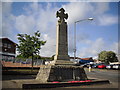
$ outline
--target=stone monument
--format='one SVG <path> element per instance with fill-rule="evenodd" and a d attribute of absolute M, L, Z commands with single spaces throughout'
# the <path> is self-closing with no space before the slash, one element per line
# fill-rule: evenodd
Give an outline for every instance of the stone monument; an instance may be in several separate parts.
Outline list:
<path fill-rule="evenodd" d="M 70 59 L 68 53 L 68 43 L 67 28 L 67 22 L 65 22 L 65 19 L 68 19 L 68 14 L 65 14 L 65 11 L 62 7 L 58 12 L 57 10 L 56 17 L 59 17 L 59 19 L 57 23 L 57 35 L 56 50 L 56 54 L 54 58 L 54 60 L 69 60 Z"/>
<path fill-rule="evenodd" d="M 65 18 L 66 19 L 68 18 L 68 14 L 65 14 L 65 11 L 62 7 L 58 12 L 57 10 L 56 16 L 60 18 L 57 23 L 57 41 L 56 50 L 56 54 L 54 58 L 53 64 L 45 65 L 41 66 L 36 78 L 38 80 L 40 80 L 40 82 L 45 82 L 43 83 L 47 82 L 58 81 L 65 82 L 63 81 L 78 80 L 86 80 L 87 78 L 87 76 L 83 68 L 79 66 L 75 66 L 70 60 L 68 53 L 68 48 L 67 33 L 67 22 L 65 22 Z"/>

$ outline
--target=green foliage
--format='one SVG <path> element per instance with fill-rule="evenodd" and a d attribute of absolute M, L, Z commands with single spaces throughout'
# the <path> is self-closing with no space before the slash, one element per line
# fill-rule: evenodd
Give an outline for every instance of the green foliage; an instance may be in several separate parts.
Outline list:
<path fill-rule="evenodd" d="M 40 40 L 40 35 L 39 31 L 38 31 L 34 33 L 34 36 L 32 36 L 25 34 L 18 34 L 17 37 L 18 35 L 19 45 L 17 45 L 17 49 L 21 55 L 22 56 L 26 58 L 29 58 L 30 56 L 37 55 L 40 53 L 41 46 L 44 45 L 45 45 L 46 41 L 44 41 Z"/>
<path fill-rule="evenodd" d="M 15 57 L 17 58 L 25 58 L 20 54 Z"/>
<path fill-rule="evenodd" d="M 35 32 L 33 36 L 32 36 L 25 34 L 18 34 L 17 37 L 18 35 L 19 45 L 17 45 L 17 49 L 19 53 L 20 53 L 22 57 L 26 58 L 30 58 L 31 56 L 32 60 L 32 68 L 33 66 L 33 62 L 34 56 L 37 57 L 34 55 L 39 55 L 40 51 L 42 45 L 45 45 L 46 41 L 44 41 L 40 40 L 40 34 L 39 31 Z"/>
<path fill-rule="evenodd" d="M 17 59 L 21 61 L 26 61 L 27 58 L 24 57 L 20 54 L 16 56 L 16 61 Z"/>
<path fill-rule="evenodd" d="M 103 62 L 107 63 L 112 62 L 117 62 L 118 61 L 118 57 L 117 59 L 116 53 L 115 53 L 112 51 L 103 51 L 98 54 L 98 59 Z"/>
<path fill-rule="evenodd" d="M 24 57 L 20 54 L 16 56 L 16 58 L 23 59 L 32 59 L 32 56 L 30 56 L 27 58 Z M 41 59 L 40 55 L 35 55 L 33 56 L 35 60 L 37 59 Z"/>

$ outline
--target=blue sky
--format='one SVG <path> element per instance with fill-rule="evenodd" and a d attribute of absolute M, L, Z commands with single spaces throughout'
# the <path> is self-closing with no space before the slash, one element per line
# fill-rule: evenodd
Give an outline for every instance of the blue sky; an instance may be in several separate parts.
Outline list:
<path fill-rule="evenodd" d="M 49 2 L 30 2 L 5 2 L 3 3 L 2 4 L 2 35 L 3 37 L 7 37 L 14 41 L 14 42 L 18 43 L 17 36 L 18 33 L 26 33 L 32 35 L 35 31 L 39 30 L 42 34 L 41 39 L 43 40 L 47 40 L 47 41 L 46 45 L 42 47 L 41 52 L 41 56 L 51 56 L 55 54 L 56 36 L 56 23 L 58 19 L 56 17 L 56 11 L 58 11 L 62 6 L 66 11 L 67 14 L 68 12 L 68 20 L 66 20 L 68 24 L 68 37 L 69 55 L 73 57 L 73 51 L 74 47 L 73 43 L 74 39 L 73 37 L 74 31 L 74 22 L 78 20 L 86 19 L 93 16 L 94 20 L 92 21 L 85 21 L 77 23 L 76 27 L 77 35 L 77 56 L 80 57 L 97 57 L 97 55 L 100 51 L 105 50 L 111 50 L 117 52 L 118 48 L 118 3 L 116 2 L 55 2 L 57 3 Z"/>

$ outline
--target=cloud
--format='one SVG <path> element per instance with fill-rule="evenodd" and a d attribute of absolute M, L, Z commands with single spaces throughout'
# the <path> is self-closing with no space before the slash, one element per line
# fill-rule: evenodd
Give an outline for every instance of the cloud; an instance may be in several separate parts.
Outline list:
<path fill-rule="evenodd" d="M 92 5 L 94 9 L 92 11 L 93 15 L 101 15 L 105 13 L 105 12 L 109 10 L 109 3 L 108 2 L 104 2 L 100 3 L 97 2 Z"/>
<path fill-rule="evenodd" d="M 85 43 L 88 44 L 88 47 L 84 47 L 80 48 L 79 49 L 77 53 L 77 56 L 80 57 L 96 57 L 98 54 L 99 53 L 104 50 L 113 51 L 116 53 L 118 53 L 118 44 L 119 43 L 115 42 L 110 45 L 107 45 L 107 44 L 104 40 L 103 38 L 100 38 L 96 39 L 96 41 L 90 41 L 89 39 L 89 43 Z"/>
<path fill-rule="evenodd" d="M 105 26 L 110 25 L 117 24 L 118 22 L 118 17 L 117 16 L 107 15 L 102 15 L 98 17 L 99 25 Z"/>
<path fill-rule="evenodd" d="M 16 17 L 16 21 L 15 26 L 18 31 L 24 33 L 29 33 L 29 34 L 33 33 L 35 28 L 34 29 L 35 25 L 35 20 L 33 16 L 29 16 L 21 15 Z"/>
<path fill-rule="evenodd" d="M 118 45 L 119 43 L 118 42 L 114 42 L 113 44 L 109 46 L 111 48 L 108 48 L 118 54 L 119 53 L 118 50 L 119 49 Z"/>
<path fill-rule="evenodd" d="M 118 41 L 118 54 L 120 54 L 120 41 Z"/>
<path fill-rule="evenodd" d="M 57 0 L 59 1 L 53 0 L 49 0 L 51 1 L 45 0 L 2 0 L 0 1 L 7 2 L 119 2 L 119 0 Z"/>
<path fill-rule="evenodd" d="M 65 8 L 66 12 L 69 13 L 68 24 L 72 24 L 76 21 L 89 18 L 89 17 L 93 17 L 94 18 L 94 22 L 98 25 L 105 26 L 116 24 L 118 23 L 118 19 L 117 16 L 112 15 L 110 14 L 106 14 L 106 12 L 110 9 L 109 2 L 97 2 L 91 3 L 93 2 L 89 3 L 91 2 L 71 2 L 71 3 L 64 5 L 61 7 Z"/>
<path fill-rule="evenodd" d="M 11 8 L 12 2 L 2 2 L 2 14 L 5 15 L 9 15 L 11 11 L 12 7 Z"/>
<path fill-rule="evenodd" d="M 1 28 L 0 33 L 0 37 L 2 37 L 2 14 L 0 14 L 0 30 Z M 2 12 L 2 2 L 0 2 L 0 12 Z"/>
<path fill-rule="evenodd" d="M 43 36 L 44 40 L 47 40 L 47 44 L 46 42 L 45 46 L 43 46 L 40 52 L 41 54 L 39 55 L 44 56 L 51 56 L 55 54 L 56 40 L 54 39 L 50 36 L 47 35 L 49 34 L 44 34 Z"/>
<path fill-rule="evenodd" d="M 58 10 L 57 7 L 53 9 L 50 8 L 52 8 L 51 4 L 48 3 L 44 9 L 41 4 L 36 3 L 32 3 L 27 6 L 23 7 L 23 8 L 25 11 L 26 12 L 20 15 L 16 16 L 11 13 L 11 7 L 12 3 L 4 3 L 3 10 L 3 16 L 2 20 L 3 18 L 2 27 L 3 31 L 2 35 L 5 37 L 12 38 L 13 42 L 15 39 L 14 39 L 15 37 L 17 41 L 16 35 L 19 33 L 28 34 L 33 35 L 34 32 L 38 30 L 39 30 L 42 36 L 41 37 L 42 40 L 46 40 L 48 42 L 45 44 L 46 45 L 42 47 L 41 51 L 41 55 L 44 56 L 53 56 L 51 55 L 55 54 L 56 35 L 56 21 L 55 17 L 52 16 L 55 16 L 55 12 Z"/>
<path fill-rule="evenodd" d="M 91 4 L 86 2 L 87 3 L 82 2 L 84 3 L 80 2 L 82 3 L 77 2 L 73 2 L 66 5 L 61 6 L 64 8 L 65 8 L 66 12 L 69 13 L 68 23 L 71 23 L 69 24 L 73 23 L 78 20 L 83 19 L 88 16 L 86 15 L 93 10 L 93 8 Z"/>
<path fill-rule="evenodd" d="M 33 32 L 34 32 L 38 30 L 40 31 L 42 36 L 41 37 L 42 39 L 47 41 L 47 43 L 42 47 L 41 51 L 41 55 L 44 56 L 53 56 L 51 55 L 55 54 L 56 36 L 56 22 L 57 20 L 55 16 L 56 11 L 59 10 L 60 7 L 58 7 L 55 3 L 55 5 L 51 3 L 46 3 L 44 6 L 40 3 L 35 2 L 33 3 L 27 4 L 27 6 L 22 7 L 25 12 L 17 16 L 13 15 L 11 11 L 12 8 L 11 7 L 12 3 L 4 3 L 3 10 L 3 12 L 2 12 L 4 16 L 3 17 L 3 36 L 8 36 L 14 40 L 14 37 L 16 37 L 16 34 L 19 33 L 24 33 L 31 34 L 32 36 Z M 90 17 L 91 16 L 96 16 L 96 18 L 98 25 L 111 25 L 117 23 L 116 21 L 116 17 L 113 16 L 105 13 L 109 10 L 109 3 L 97 3 L 81 2 L 71 2 L 60 6 L 62 7 L 64 7 L 66 11 L 69 15 L 68 20 L 68 26 L 71 28 L 70 26 L 77 20 L 78 20 Z M 79 53 L 78 55 L 82 57 L 82 56 L 86 56 L 95 55 L 103 48 L 104 48 L 105 41 L 101 38 L 98 39 L 94 42 L 88 39 L 88 36 L 84 34 L 82 36 L 82 34 L 78 37 L 79 42 L 83 42 L 88 45 L 90 45 L 89 47 L 85 47 L 80 49 L 81 50 L 77 52 Z M 73 39 L 72 32 L 70 32 L 69 35 L 69 53 L 71 54 L 73 51 L 74 46 L 73 45 Z M 99 16 L 100 14 L 101 16 L 101 17 Z M 104 22 L 102 21 L 103 19 L 104 21 Z M 113 46 L 114 48 L 114 45 Z"/>
<path fill-rule="evenodd" d="M 82 49 L 78 50 L 79 54 L 80 57 L 84 57 L 89 56 L 87 57 L 92 56 L 96 56 L 98 52 L 100 52 L 103 48 L 105 45 L 105 44 L 102 38 L 98 38 L 97 40 L 93 42 L 94 41 L 91 41 L 88 47 L 83 47 Z"/>
<path fill-rule="evenodd" d="M 76 33 L 79 35 L 76 35 L 76 39 L 77 47 L 76 47 L 77 49 L 79 45 L 80 46 L 81 43 L 87 44 L 91 44 L 92 43 L 90 39 L 89 41 L 89 35 L 85 33 Z M 72 32 L 68 33 L 71 35 L 69 35 L 68 46 L 69 54 L 73 54 L 74 46 L 75 48 L 74 43 L 74 36 Z"/>
<path fill-rule="evenodd" d="M 2 5 L 2 37 L 7 37 L 11 39 L 15 40 L 13 37 L 13 35 L 15 31 L 14 30 L 14 26 L 15 16 L 12 14 L 11 13 L 12 5 L 11 7 L 12 3 L 13 2 L 3 2 Z"/>
<path fill-rule="evenodd" d="M 37 30 L 39 30 L 42 36 L 41 35 L 41 39 L 47 41 L 47 42 L 42 48 L 40 52 L 41 52 L 40 55 L 43 56 L 53 56 L 51 55 L 55 54 L 55 50 L 56 38 L 56 20 L 54 16 L 55 16 L 55 12 L 57 11 L 56 9 L 58 8 L 55 8 L 51 9 L 52 5 L 51 7 L 51 3 L 50 5 L 49 2 L 45 8 L 42 8 L 42 5 L 37 3 L 33 3 L 23 9 L 27 10 L 26 11 L 26 14 L 22 15 L 16 17 L 16 25 L 15 25 L 17 30 L 20 32 L 24 33 L 31 34 Z"/>

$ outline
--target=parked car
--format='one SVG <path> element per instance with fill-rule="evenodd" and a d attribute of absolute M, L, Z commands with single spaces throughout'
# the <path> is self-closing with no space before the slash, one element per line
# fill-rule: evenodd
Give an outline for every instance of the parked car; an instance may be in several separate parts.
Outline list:
<path fill-rule="evenodd" d="M 113 67 L 113 69 L 120 69 L 120 64 L 114 64 Z"/>
<path fill-rule="evenodd" d="M 92 66 L 94 68 L 98 68 L 99 64 L 100 65 L 105 63 L 99 63 Z"/>
<path fill-rule="evenodd" d="M 107 64 L 106 69 L 112 69 L 113 67 L 113 65 L 108 65 Z"/>
<path fill-rule="evenodd" d="M 106 68 L 107 69 L 113 69 L 113 65 L 115 64 L 109 64 L 111 65 L 107 65 Z"/>
<path fill-rule="evenodd" d="M 106 68 L 106 64 L 101 64 L 97 66 L 99 69 L 103 69 Z"/>

